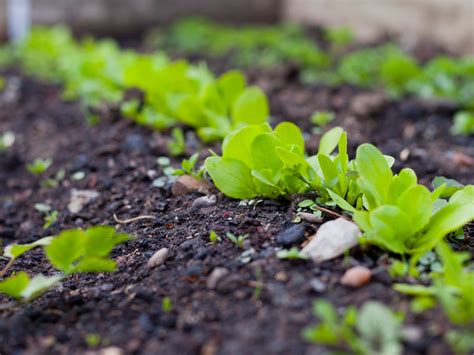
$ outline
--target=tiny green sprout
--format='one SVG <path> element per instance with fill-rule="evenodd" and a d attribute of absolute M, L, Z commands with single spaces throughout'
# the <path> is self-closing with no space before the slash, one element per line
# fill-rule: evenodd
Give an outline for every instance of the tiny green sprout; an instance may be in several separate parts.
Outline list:
<path fill-rule="evenodd" d="M 244 241 L 250 236 L 247 234 L 237 236 L 234 234 L 230 232 L 227 232 L 226 235 L 227 238 L 239 248 L 243 249 L 244 245 Z"/>
<path fill-rule="evenodd" d="M 65 170 L 63 169 L 59 169 L 61 170 L 58 170 L 53 178 L 49 178 L 41 182 L 41 186 L 45 188 L 54 188 L 58 186 L 60 182 L 64 179 L 65 175 Z"/>
<path fill-rule="evenodd" d="M 451 129 L 451 133 L 457 135 L 463 135 L 467 136 L 470 135 L 474 135 L 474 112 L 462 111 L 458 111 L 454 116 L 454 123 Z"/>
<path fill-rule="evenodd" d="M 88 346 L 90 347 L 94 347 L 98 346 L 101 342 L 101 337 L 99 334 L 95 333 L 91 333 L 86 335 L 85 340 Z"/>
<path fill-rule="evenodd" d="M 255 274 L 256 280 L 254 283 L 254 289 L 253 296 L 252 296 L 254 300 L 259 300 L 263 289 L 263 275 L 261 267 L 257 267 L 255 270 Z"/>
<path fill-rule="evenodd" d="M 288 250 L 284 249 L 277 252 L 276 256 L 280 259 L 295 260 L 307 260 L 308 256 L 304 254 L 302 254 L 300 250 L 296 247 L 292 247 L 292 248 Z"/>
<path fill-rule="evenodd" d="M 170 166 L 171 162 L 169 158 L 165 156 L 162 156 L 157 158 L 157 164 L 163 168 L 163 171 L 166 176 L 170 176 L 174 174 L 175 173 L 175 169 L 174 168 Z M 162 178 L 160 178 L 156 180 L 162 180 L 162 186 L 161 183 L 155 184 L 155 181 L 153 185 L 156 187 L 162 187 L 164 186 L 166 182 L 166 178 L 160 177 Z"/>
<path fill-rule="evenodd" d="M 166 313 L 167 313 L 171 312 L 173 305 L 172 307 L 172 302 L 170 298 L 166 296 L 166 297 L 163 298 L 162 303 L 162 311 Z"/>
<path fill-rule="evenodd" d="M 298 207 L 303 208 L 309 208 L 314 205 L 315 205 L 315 201 L 309 199 L 305 199 L 307 200 L 304 200 L 298 203 Z"/>
<path fill-rule="evenodd" d="M 196 164 L 199 157 L 199 153 L 195 153 L 188 159 L 184 159 L 181 164 L 181 169 L 174 170 L 173 175 L 181 176 L 182 175 L 190 175 L 197 179 L 197 180 L 201 180 L 203 177 L 205 170 L 204 166 L 203 166 L 198 169 L 196 169 Z"/>
<path fill-rule="evenodd" d="M 0 135 L 0 152 L 4 151 L 8 149 L 14 144 L 15 140 L 15 134 L 12 132 L 8 131 L 1 134 Z"/>
<path fill-rule="evenodd" d="M 168 150 L 171 156 L 179 156 L 183 154 L 185 152 L 186 148 L 184 134 L 181 128 L 175 128 L 172 129 L 171 136 L 171 140 L 168 144 Z"/>
<path fill-rule="evenodd" d="M 34 175 L 40 175 L 46 171 L 51 165 L 53 161 L 51 160 L 53 159 L 35 159 L 32 163 L 28 163 L 26 167 L 28 171 Z"/>
<path fill-rule="evenodd" d="M 58 211 L 54 210 L 51 210 L 51 208 L 49 205 L 42 203 L 37 203 L 39 204 L 35 204 L 35 209 L 40 212 L 44 214 L 44 224 L 42 228 L 47 229 L 53 225 L 57 220 L 58 216 Z"/>
<path fill-rule="evenodd" d="M 316 126 L 319 127 L 323 127 L 325 126 L 334 119 L 335 115 L 331 112 L 319 111 L 317 111 L 312 114 L 311 119 L 311 123 Z"/>
<path fill-rule="evenodd" d="M 79 171 L 77 172 L 76 172 L 71 176 L 72 180 L 77 181 L 83 180 L 85 177 L 85 173 L 83 171 Z"/>
<path fill-rule="evenodd" d="M 408 272 L 409 268 L 409 265 L 405 262 L 398 260 L 394 260 L 390 266 L 388 270 L 389 273 L 392 278 L 400 277 L 404 277 Z"/>
<path fill-rule="evenodd" d="M 0 78 L 0 91 L 2 91 L 4 89 L 5 85 L 5 80 L 1 75 Z"/>
<path fill-rule="evenodd" d="M 214 230 L 211 230 L 209 234 L 209 239 L 212 244 L 214 244 L 221 240 L 221 239 L 218 235 Z"/>
<path fill-rule="evenodd" d="M 338 27 L 336 28 L 332 28 L 326 29 L 325 34 L 326 39 L 329 41 L 332 46 L 337 47 L 344 46 L 350 44 L 353 40 L 354 38 L 354 34 L 350 28 L 346 27 Z"/>

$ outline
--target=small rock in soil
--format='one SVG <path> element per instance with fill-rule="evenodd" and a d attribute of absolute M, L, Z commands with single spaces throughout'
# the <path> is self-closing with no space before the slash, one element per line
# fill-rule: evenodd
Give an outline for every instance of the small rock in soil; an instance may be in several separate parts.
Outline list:
<path fill-rule="evenodd" d="M 71 189 L 71 196 L 70 201 L 68 205 L 68 209 L 71 213 L 76 214 L 80 212 L 83 208 L 87 204 L 98 197 L 100 193 L 94 190 L 83 190 Z"/>
<path fill-rule="evenodd" d="M 191 208 L 197 209 L 209 207 L 216 205 L 217 201 L 217 199 L 216 195 L 209 195 L 207 196 L 203 196 L 198 198 L 193 201 Z"/>
<path fill-rule="evenodd" d="M 155 253 L 148 261 L 147 266 L 148 268 L 152 268 L 160 265 L 164 263 L 168 255 L 168 251 L 169 252 L 167 248 L 163 248 L 155 252 Z"/>
<path fill-rule="evenodd" d="M 99 355 L 123 355 L 124 353 L 125 352 L 121 349 L 117 347 L 112 346 L 103 349 L 98 352 Z"/>
<path fill-rule="evenodd" d="M 229 270 L 225 268 L 221 267 L 216 267 L 211 273 L 208 277 L 207 282 L 207 287 L 210 289 L 214 289 L 220 280 L 222 280 L 229 272 Z"/>
<path fill-rule="evenodd" d="M 321 223 L 323 222 L 323 218 L 321 217 L 319 217 L 311 213 L 303 212 L 298 212 L 297 215 L 299 217 L 303 220 L 304 220 L 311 223 Z"/>
<path fill-rule="evenodd" d="M 183 175 L 178 178 L 174 183 L 172 187 L 172 194 L 175 196 L 179 196 L 187 194 L 194 192 L 198 192 L 202 194 L 206 194 L 209 190 L 209 186 L 206 182 L 200 181 L 191 176 L 187 175 Z"/>
<path fill-rule="evenodd" d="M 310 281 L 310 285 L 312 289 L 313 290 L 318 293 L 322 293 L 326 291 L 326 284 L 323 282 L 318 278 L 312 278 Z"/>
<path fill-rule="evenodd" d="M 300 243 L 305 239 L 305 234 L 304 236 L 305 231 L 304 226 L 300 225 L 294 225 L 284 230 L 279 233 L 276 239 L 277 243 L 278 243 L 286 247 L 289 246 Z"/>
<path fill-rule="evenodd" d="M 386 102 L 385 95 L 378 93 L 364 93 L 356 95 L 353 99 L 351 103 L 350 110 L 355 114 L 361 116 L 367 116 L 379 110 L 384 104 Z"/>
<path fill-rule="evenodd" d="M 345 220 L 347 219 L 339 218 L 338 219 L 324 223 L 319 229 L 311 241 L 302 249 L 301 253 L 310 257 L 314 262 L 318 263 L 335 258 L 343 254 L 347 250 L 358 244 L 358 238 L 361 234 L 359 229 L 355 223 Z"/>
<path fill-rule="evenodd" d="M 130 151 L 134 151 L 143 153 L 147 152 L 148 148 L 146 143 L 144 139 L 141 135 L 137 134 L 131 134 L 126 136 L 122 146 L 123 146 L 124 150 Z"/>
<path fill-rule="evenodd" d="M 423 331 L 424 330 L 419 327 L 413 326 L 406 326 L 402 328 L 401 332 L 401 336 L 403 340 L 409 343 L 416 343 L 422 340 L 423 336 Z"/>
<path fill-rule="evenodd" d="M 347 270 L 342 277 L 340 281 L 342 285 L 349 286 L 354 288 L 358 288 L 366 284 L 371 280 L 372 274 L 371 270 L 365 267 L 361 266 L 356 266 Z"/>

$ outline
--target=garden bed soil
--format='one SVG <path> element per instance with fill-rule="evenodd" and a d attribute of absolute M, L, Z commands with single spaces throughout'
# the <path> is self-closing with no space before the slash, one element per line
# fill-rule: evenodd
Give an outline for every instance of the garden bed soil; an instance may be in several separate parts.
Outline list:
<path fill-rule="evenodd" d="M 421 335 L 404 343 L 406 354 L 450 354 L 443 336 L 449 328 L 443 313 L 436 309 L 417 315 L 409 313 L 409 299 L 393 291 L 387 269 L 387 257 L 375 248 L 353 250 L 350 255 L 316 265 L 309 261 L 288 261 L 276 259 L 277 234 L 292 225 L 296 210 L 295 204 L 284 201 L 263 201 L 256 205 L 244 205 L 217 192 L 217 204 L 202 208 L 191 207 L 194 200 L 202 195 L 197 192 L 176 196 L 171 193 L 171 183 L 162 188 L 152 187 L 152 180 L 164 174 L 155 159 L 166 154 L 167 135 L 154 132 L 119 117 L 116 111 L 108 109 L 97 126 L 87 125 L 77 103 L 61 101 L 59 87 L 34 80 L 11 71 L 6 73 L 7 83 L 15 82 L 8 97 L 0 93 L 0 131 L 12 130 L 17 137 L 12 149 L 0 154 L 0 237 L 4 244 L 29 242 L 71 228 L 82 228 L 99 224 L 116 225 L 118 230 L 134 235 L 135 239 L 117 247 L 112 254 L 118 265 L 118 272 L 111 273 L 75 275 L 30 304 L 0 312 L 0 354 L 25 354 L 82 353 L 105 348 L 129 354 L 316 354 L 325 352 L 324 347 L 307 343 L 301 339 L 302 328 L 316 321 L 311 311 L 313 300 L 324 298 L 341 307 L 377 300 L 407 315 L 405 324 L 415 327 Z M 441 175 L 471 183 L 474 176 L 474 138 L 453 137 L 448 133 L 454 108 L 444 103 L 424 102 L 413 98 L 392 102 L 376 91 L 366 91 L 347 86 L 332 88 L 322 86 L 304 87 L 297 82 L 294 68 L 286 67 L 273 72 L 249 71 L 250 80 L 265 89 L 270 96 L 274 123 L 284 120 L 294 121 L 306 132 L 309 151 L 316 152 L 319 135 L 312 135 L 308 118 L 314 110 L 330 110 L 337 114 L 330 126 L 341 125 L 348 131 L 351 154 L 361 142 L 372 142 L 397 159 L 396 169 L 407 166 L 415 170 L 425 185 L 435 176 Z M 41 188 L 40 180 L 26 171 L 25 164 L 38 157 L 54 159 L 54 163 L 45 175 L 51 178 L 60 168 L 65 169 L 66 177 L 56 188 Z M 354 264 L 371 268 L 374 276 L 369 284 L 357 289 L 342 286 L 339 281 L 345 270 Z M 52 272 L 40 250 L 29 253 L 15 262 L 14 270 L 28 270 L 31 274 Z M 67 209 L 72 189 L 96 190 L 100 195 L 75 215 Z M 223 237 L 228 230 L 237 235 L 250 234 L 243 246 L 251 258 L 241 257 L 244 251 L 225 239 L 213 245 L 208 242 L 211 229 Z M 58 220 L 50 229 L 43 230 L 43 216 L 34 207 L 35 203 L 47 203 L 59 212 Z M 165 247 L 170 250 L 165 264 L 149 269 L 146 263 L 156 251 Z M 212 290 L 208 286 L 209 274 L 218 266 L 229 271 Z M 199 151 L 207 155 L 207 149 L 188 131 L 188 154 Z M 123 225 L 114 222 L 114 214 L 123 219 L 150 214 L 156 218 Z M 320 225 L 304 222 L 305 238 L 311 237 Z M 170 297 L 173 309 L 166 313 L 162 308 L 163 297 Z M 459 247 L 468 250 L 474 234 L 466 229 L 467 241 Z M 86 342 L 89 334 L 99 335 L 99 346 Z M 70 176 L 79 171 L 86 173 L 83 180 L 75 181 Z M 178 167 L 182 158 L 172 158 L 172 165 Z M 0 295 L 0 304 L 9 301 Z M 316 278 L 320 287 L 314 288 Z"/>

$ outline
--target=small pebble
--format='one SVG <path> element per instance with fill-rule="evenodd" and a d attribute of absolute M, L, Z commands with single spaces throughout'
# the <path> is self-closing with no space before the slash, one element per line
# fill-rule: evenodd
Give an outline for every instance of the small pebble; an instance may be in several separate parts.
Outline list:
<path fill-rule="evenodd" d="M 297 215 L 299 217 L 303 220 L 304 220 L 311 223 L 321 223 L 323 222 L 323 218 L 311 213 L 305 212 L 298 212 Z"/>
<path fill-rule="evenodd" d="M 322 293 L 326 291 L 326 284 L 323 282 L 318 278 L 312 278 L 310 281 L 310 285 L 313 290 L 318 293 Z"/>
<path fill-rule="evenodd" d="M 152 268 L 160 265 L 164 263 L 168 255 L 168 250 L 167 248 L 163 248 L 155 252 L 155 253 L 148 261 L 147 266 L 148 268 Z"/>
<path fill-rule="evenodd" d="M 200 181 L 191 176 L 187 175 L 184 175 L 177 178 L 172 187 L 172 194 L 175 196 L 179 196 L 187 194 L 194 192 L 198 192 L 202 194 L 206 194 L 209 190 L 209 186 L 206 182 Z"/>
<path fill-rule="evenodd" d="M 276 238 L 276 241 L 280 244 L 286 247 L 296 244 L 301 243 L 305 238 L 305 230 L 304 226 L 300 225 L 294 225 L 280 232 Z"/>
<path fill-rule="evenodd" d="M 202 208 L 210 207 L 216 205 L 217 201 L 217 199 L 216 195 L 210 195 L 206 196 L 203 196 L 198 198 L 193 201 L 191 208 L 199 209 Z"/>
<path fill-rule="evenodd" d="M 217 267 L 212 271 L 207 280 L 207 287 L 210 289 L 214 289 L 220 280 L 224 277 L 229 273 L 229 270 L 225 268 L 221 267 Z"/>
<path fill-rule="evenodd" d="M 354 288 L 358 288 L 366 284 L 371 280 L 372 274 L 371 270 L 365 267 L 361 266 L 356 266 L 347 270 L 342 277 L 340 281 L 342 285 L 349 286 Z"/>

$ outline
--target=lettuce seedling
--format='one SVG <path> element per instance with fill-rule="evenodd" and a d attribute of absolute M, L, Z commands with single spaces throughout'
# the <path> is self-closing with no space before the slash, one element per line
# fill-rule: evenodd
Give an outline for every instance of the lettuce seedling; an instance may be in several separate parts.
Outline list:
<path fill-rule="evenodd" d="M 411 169 L 404 169 L 397 175 L 393 175 L 389 163 L 379 150 L 370 144 L 363 144 L 357 149 L 356 160 L 357 169 L 359 176 L 357 183 L 363 194 L 363 203 L 367 211 L 354 211 L 354 220 L 362 230 L 367 241 L 398 254 L 420 254 L 432 249 L 448 234 L 455 231 L 474 219 L 474 185 L 469 185 L 453 194 L 449 201 L 439 199 L 446 185 L 442 185 L 432 192 L 425 187 L 417 183 L 417 177 Z"/>
<path fill-rule="evenodd" d="M 310 119 L 312 124 L 318 127 L 324 127 L 335 118 L 334 114 L 332 112 L 318 111 L 317 111 L 312 114 Z"/>
<path fill-rule="evenodd" d="M 171 134 L 171 139 L 167 146 L 170 155 L 174 157 L 182 155 L 185 152 L 186 148 L 186 143 L 183 131 L 180 127 L 176 127 L 172 129 Z"/>
<path fill-rule="evenodd" d="M 51 160 L 53 159 L 38 159 L 40 158 L 36 159 L 31 163 L 27 164 L 26 168 L 31 174 L 36 175 L 40 175 L 44 173 L 51 165 L 53 161 Z"/>
<path fill-rule="evenodd" d="M 43 238 L 33 243 L 21 245 L 12 245 L 5 248 L 4 256 L 11 260 L 6 267 L 10 267 L 14 260 L 26 252 L 38 246 L 43 247 L 46 256 L 52 265 L 61 274 L 50 276 L 36 275 L 31 279 L 25 271 L 19 272 L 0 282 L 0 292 L 23 302 L 27 302 L 39 296 L 71 274 L 85 272 L 108 272 L 116 270 L 116 263 L 108 257 L 113 247 L 130 239 L 129 235 L 116 233 L 114 228 L 106 226 L 97 226 L 84 230 L 69 230 L 61 232 L 58 236 Z M 6 273 L 2 271 L 0 275 Z"/>
<path fill-rule="evenodd" d="M 458 111 L 454 116 L 454 123 L 451 128 L 451 132 L 456 135 L 463 135 L 467 136 L 470 135 L 474 135 L 474 112 L 462 111 Z"/>
<path fill-rule="evenodd" d="M 436 246 L 436 251 L 441 259 L 443 267 L 441 273 L 433 275 L 433 281 L 431 286 L 414 285 L 406 284 L 395 284 L 394 289 L 400 292 L 420 298 L 436 298 L 441 304 L 446 314 L 454 324 L 463 325 L 470 325 L 474 324 L 474 300 L 473 295 L 474 275 L 474 271 L 465 265 L 469 258 L 469 253 L 454 252 L 446 242 L 441 242 Z"/>
<path fill-rule="evenodd" d="M 202 179 L 205 172 L 205 169 L 202 165 L 200 168 L 196 168 L 196 164 L 199 157 L 199 153 L 195 153 L 188 159 L 184 159 L 181 164 L 181 169 L 177 169 L 173 171 L 172 175 L 180 176 L 184 175 L 188 175 L 192 176 L 198 180 Z"/>
<path fill-rule="evenodd" d="M 268 124 L 253 125 L 242 128 L 228 135 L 223 142 L 222 157 L 216 156 L 206 158 L 205 167 L 218 189 L 228 196 L 239 199 L 247 199 L 259 196 L 273 198 L 306 191 L 313 189 L 311 183 L 316 175 L 304 156 L 304 139 L 298 127 L 288 122 L 282 122 L 273 131 Z"/>
<path fill-rule="evenodd" d="M 327 345 L 331 347 L 357 354 L 401 354 L 402 348 L 400 343 L 401 331 L 401 322 L 397 316 L 389 309 L 381 303 L 370 301 L 365 303 L 358 312 L 354 306 L 348 307 L 342 316 L 339 316 L 335 307 L 327 301 L 323 300 L 319 300 L 314 303 L 313 312 L 320 320 L 319 325 L 307 327 L 303 332 L 303 336 L 306 341 L 313 343 Z M 380 328 L 380 324 L 385 325 Z"/>

